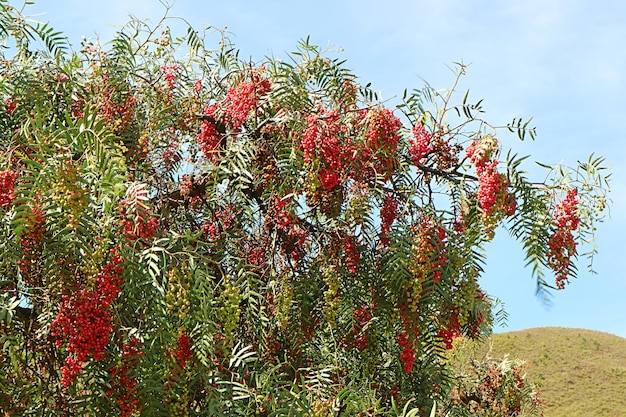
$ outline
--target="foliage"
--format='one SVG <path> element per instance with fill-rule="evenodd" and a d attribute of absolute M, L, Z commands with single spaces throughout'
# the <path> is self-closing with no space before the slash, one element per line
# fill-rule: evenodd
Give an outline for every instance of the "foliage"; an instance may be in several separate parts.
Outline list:
<path fill-rule="evenodd" d="M 52 27 L 30 21 L 4 0 L 0 0 L 0 37 L 8 47 L 2 51 L 0 89 L 4 101 L 0 113 L 0 315 L 0 407 L 11 415 L 392 415 L 426 413 L 451 395 L 455 380 L 445 354 L 459 335 L 477 338 L 490 332 L 492 302 L 478 284 L 485 258 L 484 247 L 501 225 L 520 241 L 541 289 L 550 288 L 543 271 L 554 269 L 559 289 L 576 274 L 577 242 L 589 243 L 603 211 L 608 184 L 600 157 L 574 168 L 550 167 L 546 181 L 534 183 L 522 168 L 523 159 L 509 152 L 504 159 L 497 135 L 511 129 L 523 140 L 535 131 L 519 119 L 499 129 L 483 119 L 480 103 L 453 105 L 454 88 L 443 92 L 427 87 L 406 94 L 395 115 L 336 58 L 330 58 L 306 39 L 286 60 L 243 61 L 225 35 L 209 28 L 204 34 L 189 27 L 182 36 L 172 36 L 165 19 L 154 28 L 132 18 L 107 45 L 85 41 L 77 52 Z M 203 37 L 217 35 L 219 40 L 212 50 Z M 459 64 L 456 82 L 466 69 Z"/>
<path fill-rule="evenodd" d="M 496 359 L 481 352 L 484 343 L 457 338 L 449 356 L 451 366 L 455 368 L 456 381 L 452 390 L 450 398 L 444 408 L 446 416 L 515 416 L 542 415 L 543 402 L 535 384 L 525 378 L 529 368 L 528 361 L 517 359 L 509 359 L 509 355 L 505 354 L 503 359 Z"/>

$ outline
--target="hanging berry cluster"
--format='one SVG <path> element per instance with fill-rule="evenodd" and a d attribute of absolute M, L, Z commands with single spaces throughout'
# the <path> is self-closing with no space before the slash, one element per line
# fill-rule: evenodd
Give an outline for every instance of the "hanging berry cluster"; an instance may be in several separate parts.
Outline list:
<path fill-rule="evenodd" d="M 133 122 L 134 118 L 135 107 L 137 99 L 127 88 L 123 82 L 116 82 L 113 78 L 108 75 L 104 75 L 100 81 L 92 87 L 94 93 L 95 103 L 94 103 L 99 115 L 114 132 L 122 137 L 127 133 Z"/>
<path fill-rule="evenodd" d="M 188 335 L 183 331 L 177 340 L 177 346 L 174 355 L 179 369 L 184 369 L 187 363 L 192 357 L 191 342 Z"/>
<path fill-rule="evenodd" d="M 345 182 L 345 170 L 353 156 L 353 148 L 352 141 L 343 139 L 347 133 L 347 126 L 343 123 L 337 110 L 325 110 L 320 113 L 308 116 L 306 120 L 307 127 L 302 136 L 302 146 L 305 163 L 318 167 L 318 180 L 327 191 Z"/>
<path fill-rule="evenodd" d="M 202 151 L 207 159 L 215 163 L 219 160 L 219 152 L 224 136 L 225 131 L 219 132 L 218 128 L 217 109 L 217 105 L 206 105 L 203 110 L 204 114 L 200 127 L 200 131 L 197 137 L 197 141 L 201 151 Z"/>
<path fill-rule="evenodd" d="M 10 170 L 6 170 L 4 171 L 0 171 L 0 207 L 5 208 L 11 205 L 15 198 L 15 183 L 18 177 L 18 172 Z"/>
<path fill-rule="evenodd" d="M 224 233 L 229 230 L 235 223 L 237 212 L 235 207 L 231 206 L 226 206 L 222 209 L 220 209 L 213 212 L 209 221 L 205 222 L 201 225 L 201 230 L 204 232 L 202 236 L 205 241 L 216 244 L 219 239 L 224 237 Z"/>
<path fill-rule="evenodd" d="M 165 78 L 167 85 L 168 89 L 171 90 L 175 88 L 176 84 L 177 76 L 177 72 L 179 68 L 178 64 L 171 64 L 169 65 L 162 65 L 161 70 Z"/>
<path fill-rule="evenodd" d="M 109 369 L 109 374 L 111 378 L 111 383 L 110 388 L 106 390 L 107 395 L 109 399 L 114 400 L 115 404 L 119 409 L 119 417 L 130 417 L 141 411 L 141 403 L 136 391 L 139 382 L 139 378 L 133 375 L 135 369 L 143 352 L 139 349 L 141 341 L 132 335 L 128 343 L 124 343 L 121 360 Z"/>
<path fill-rule="evenodd" d="M 6 112 L 9 116 L 13 114 L 13 113 L 17 107 L 17 103 L 14 102 L 12 97 L 8 97 L 4 99 L 4 104 L 5 110 Z"/>
<path fill-rule="evenodd" d="M 167 392 L 167 398 L 164 402 L 168 405 L 169 411 L 169 415 L 179 417 L 190 416 L 188 381 L 190 370 L 185 368 L 193 356 L 191 341 L 187 333 L 183 330 L 177 340 L 176 348 L 171 353 L 175 362 L 175 366 L 168 379 Z"/>
<path fill-rule="evenodd" d="M 271 90 L 271 84 L 269 80 L 262 76 L 263 68 L 253 70 L 249 80 L 242 78 L 236 85 L 229 87 L 227 94 L 220 103 L 206 104 L 201 118 L 200 131 L 197 137 L 197 143 L 207 159 L 215 163 L 219 162 L 220 150 L 225 144 L 228 129 L 235 134 L 239 132 L 251 113 L 255 113 L 260 110 L 260 100 Z M 196 83 L 195 88 L 201 88 L 202 84 Z"/>
<path fill-rule="evenodd" d="M 502 217 L 514 215 L 517 204 L 514 195 L 509 193 L 509 182 L 505 174 L 497 172 L 497 167 L 499 163 L 495 158 L 499 150 L 499 144 L 496 138 L 489 135 L 483 135 L 480 140 L 475 140 L 467 147 L 466 152 L 467 156 L 475 166 L 479 184 L 477 194 L 477 198 L 487 233 L 492 236 L 494 229 L 498 222 Z"/>
<path fill-rule="evenodd" d="M 391 193 L 384 193 L 382 204 L 380 211 L 380 230 L 379 237 L 381 246 L 386 247 L 389 245 L 390 241 L 389 235 L 391 231 L 391 227 L 395 220 L 398 214 L 398 199 Z"/>
<path fill-rule="evenodd" d="M 409 155 L 412 161 L 416 166 L 423 163 L 430 152 L 431 153 L 434 149 L 432 143 L 432 135 L 420 121 L 412 129 L 413 137 L 409 139 L 410 148 L 409 149 Z"/>
<path fill-rule="evenodd" d="M 442 312 L 442 318 L 440 321 L 440 327 L 437 334 L 442 340 L 444 344 L 446 349 L 452 349 L 454 340 L 461 335 L 461 326 L 459 322 L 459 315 L 457 309 L 453 309 L 452 311 Z"/>
<path fill-rule="evenodd" d="M 547 262 L 550 267 L 554 271 L 556 279 L 556 285 L 559 290 L 564 288 L 570 274 L 571 260 L 577 253 L 577 244 L 573 234 L 578 228 L 580 221 L 578 209 L 577 189 L 573 188 L 567 192 L 566 197 L 555 207 L 553 225 L 554 231 L 548 242 L 549 250 L 547 254 Z"/>
<path fill-rule="evenodd" d="M 433 286 L 441 280 L 443 270 L 447 263 L 446 244 L 445 240 L 447 233 L 445 228 L 434 221 L 429 219 L 422 219 L 419 223 L 411 228 L 414 235 L 413 240 L 412 255 L 410 261 L 410 268 L 413 278 L 411 282 L 406 283 L 407 301 L 407 306 L 410 310 L 415 311 L 419 309 L 418 305 L 423 291 L 432 291 Z"/>
<path fill-rule="evenodd" d="M 77 168 L 72 162 L 65 162 L 57 171 L 55 189 L 56 187 L 55 199 L 59 205 L 66 213 L 68 221 L 68 225 L 73 228 L 76 228 L 87 207 L 89 197 L 87 191 L 80 185 L 80 176 Z"/>
<path fill-rule="evenodd" d="M 111 306 L 114 299 L 118 297 L 123 279 L 122 275 L 121 258 L 116 251 L 111 251 L 110 260 L 96 277 L 94 289 L 82 288 L 77 284 L 74 293 L 67 295 L 63 295 L 59 311 L 51 326 L 51 334 L 56 340 L 57 348 L 64 346 L 67 353 L 66 366 L 61 368 L 63 376 L 61 381 L 64 386 L 71 384 L 82 368 L 82 364 L 91 356 L 96 361 L 102 360 L 105 356 L 105 348 L 109 341 L 109 336 L 113 328 Z"/>
<path fill-rule="evenodd" d="M 416 349 L 413 348 L 410 339 L 405 331 L 401 331 L 398 335 L 398 344 L 401 349 L 400 358 L 405 373 L 410 373 L 416 360 Z"/>
<path fill-rule="evenodd" d="M 352 234 L 348 234 L 344 237 L 343 242 L 345 257 L 345 266 L 349 273 L 353 274 L 357 272 L 359 267 L 360 261 L 360 252 L 356 241 L 356 237 Z"/>
<path fill-rule="evenodd" d="M 289 204 L 292 200 L 292 196 L 281 198 L 274 198 L 266 216 L 264 218 L 264 230 L 269 234 L 276 232 L 280 238 L 281 248 L 284 254 L 288 255 L 293 262 L 297 262 L 302 256 L 308 236 L 308 234 L 301 224 L 298 218 L 289 210 Z"/>
<path fill-rule="evenodd" d="M 378 175 L 386 180 L 390 178 L 396 167 L 396 154 L 400 137 L 400 130 L 402 126 L 402 122 L 394 115 L 392 111 L 386 108 L 373 108 L 366 112 L 362 110 L 361 114 L 365 115 L 362 123 L 366 126 L 365 140 L 359 153 L 361 158 L 368 162 L 365 167 L 365 173 L 355 173 L 357 177 L 360 176 L 367 178 L 373 175 Z"/>
<path fill-rule="evenodd" d="M 222 109 L 224 113 L 224 121 L 235 131 L 239 130 L 248 117 L 252 110 L 256 108 L 260 99 L 267 94 L 271 87 L 270 81 L 266 78 L 262 77 L 261 73 L 264 69 L 260 68 L 253 72 L 250 80 L 243 79 L 234 86 L 230 87 L 224 101 Z"/>
<path fill-rule="evenodd" d="M 367 326 L 371 319 L 371 315 L 368 306 L 364 305 L 354 310 L 353 315 L 353 322 L 352 331 L 350 335 L 352 345 L 360 351 L 365 350 L 369 345 L 369 336 Z"/>

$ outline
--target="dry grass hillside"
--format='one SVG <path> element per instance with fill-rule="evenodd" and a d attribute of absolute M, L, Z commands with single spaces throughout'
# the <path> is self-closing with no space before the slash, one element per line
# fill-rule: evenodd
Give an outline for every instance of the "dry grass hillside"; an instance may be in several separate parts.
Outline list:
<path fill-rule="evenodd" d="M 546 402 L 545 417 L 626 417 L 626 339 L 606 333 L 580 329 L 547 327 L 497 334 L 492 337 L 492 349 L 490 356 L 501 357 L 508 353 L 512 357 L 526 359 L 530 365 L 528 372 L 529 378 L 538 384 L 541 395 Z"/>

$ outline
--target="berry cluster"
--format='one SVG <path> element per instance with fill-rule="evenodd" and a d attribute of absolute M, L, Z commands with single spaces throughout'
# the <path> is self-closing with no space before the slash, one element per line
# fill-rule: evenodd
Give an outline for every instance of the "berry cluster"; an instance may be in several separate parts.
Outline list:
<path fill-rule="evenodd" d="M 60 368 L 61 372 L 61 382 L 63 386 L 69 386 L 82 369 L 82 361 L 78 360 L 72 356 L 67 356 L 65 359 L 65 365 Z"/>
<path fill-rule="evenodd" d="M 366 328 L 371 319 L 371 315 L 367 306 L 365 305 L 360 308 L 355 309 L 353 313 L 353 323 L 352 330 L 347 340 L 352 340 L 352 346 L 357 348 L 360 352 L 364 350 L 369 346 L 369 336 Z"/>
<path fill-rule="evenodd" d="M 554 231 L 548 242 L 549 250 L 547 254 L 547 260 L 548 266 L 555 272 L 556 282 L 557 289 L 563 289 L 568 278 L 571 262 L 571 258 L 576 256 L 577 252 L 577 243 L 574 239 L 573 232 L 578 228 L 580 221 L 578 210 L 577 190 L 574 188 L 569 190 L 566 196 L 555 208 L 553 225 Z"/>
<path fill-rule="evenodd" d="M 319 172 L 319 180 L 323 187 L 327 190 L 331 190 L 340 184 L 340 179 L 338 173 L 334 170 L 330 168 L 322 168 Z"/>
<path fill-rule="evenodd" d="M 445 325 L 438 330 L 437 334 L 442 340 L 447 350 L 452 349 L 454 339 L 461 335 L 461 325 L 460 327 L 458 312 L 453 310 L 446 319 L 447 322 L 442 324 Z"/>
<path fill-rule="evenodd" d="M 402 122 L 393 113 L 393 111 L 386 108 L 373 108 L 368 112 L 367 121 L 367 130 L 365 134 L 366 143 L 369 148 L 374 151 L 383 150 L 391 153 L 395 152 L 400 138 L 399 131 L 402 126 Z"/>
<path fill-rule="evenodd" d="M 321 272 L 326 288 L 324 292 L 324 305 L 323 310 L 325 315 L 325 319 L 333 326 L 335 325 L 335 320 L 341 304 L 340 291 L 341 287 L 340 275 L 337 273 L 335 265 L 324 265 L 320 272 Z"/>
<path fill-rule="evenodd" d="M 6 114 L 12 115 L 15 110 L 17 106 L 18 105 L 14 102 L 13 101 L 11 97 L 7 97 L 4 101 L 5 111 L 8 113 Z"/>
<path fill-rule="evenodd" d="M 68 221 L 68 225 L 72 228 L 76 228 L 88 205 L 89 201 L 88 191 L 80 185 L 79 171 L 73 163 L 67 162 L 57 169 L 55 181 L 55 186 L 56 192 L 54 197 L 59 206 L 63 208 L 67 215 Z"/>
<path fill-rule="evenodd" d="M 342 147 L 346 160 L 349 164 L 346 168 L 351 178 L 357 181 L 369 181 L 378 176 L 389 180 L 397 166 L 397 148 L 400 137 L 401 121 L 388 108 L 373 108 L 369 109 L 362 109 L 357 112 L 357 126 L 363 134 L 363 141 L 357 141 L 344 135 Z M 350 119 L 343 123 L 350 124 Z"/>
<path fill-rule="evenodd" d="M 274 229 L 278 231 L 281 238 L 281 248 L 285 254 L 289 255 L 292 261 L 296 262 L 301 258 L 308 234 L 306 230 L 301 225 L 297 218 L 287 209 L 287 205 L 291 198 L 276 198 L 265 217 L 265 222 L 264 227 L 268 232 Z"/>
<path fill-rule="evenodd" d="M 218 161 L 220 146 L 225 137 L 222 134 L 218 132 L 216 119 L 217 109 L 216 105 L 206 105 L 204 108 L 204 114 L 208 117 L 202 120 L 200 127 L 200 132 L 197 138 L 198 144 L 201 150 L 208 159 L 215 163 Z"/>
<path fill-rule="evenodd" d="M 15 183 L 18 177 L 18 172 L 11 170 L 7 170 L 3 171 L 0 171 L 0 207 L 5 208 L 11 205 L 15 198 Z"/>
<path fill-rule="evenodd" d="M 128 240 L 145 239 L 152 239 L 156 234 L 160 225 L 160 221 L 157 217 L 151 216 L 146 219 L 136 215 L 134 217 L 123 219 L 123 225 L 124 233 Z"/>
<path fill-rule="evenodd" d="M 184 369 L 187 363 L 191 358 L 193 353 L 191 349 L 191 343 L 189 338 L 187 334 L 183 332 L 177 340 L 177 347 L 174 353 L 175 358 L 178 365 L 180 369 Z"/>
<path fill-rule="evenodd" d="M 59 349 L 65 341 L 66 351 L 71 355 L 66 360 L 66 366 L 62 367 L 62 384 L 68 387 L 82 368 L 82 363 L 86 361 L 90 355 L 98 362 L 104 358 L 104 351 L 109 339 L 109 335 L 112 330 L 111 305 L 114 299 L 119 295 L 122 282 L 122 275 L 121 258 L 116 252 L 112 251 L 111 259 L 97 276 L 95 288 L 90 290 L 77 288 L 76 292 L 63 296 L 59 312 L 51 326 L 51 335 L 57 339 L 56 344 Z"/>
<path fill-rule="evenodd" d="M 139 381 L 136 377 L 132 376 L 132 372 L 136 367 L 140 357 L 143 353 L 138 348 L 140 341 L 135 337 L 131 337 L 130 342 L 123 345 L 123 359 L 109 369 L 109 374 L 113 380 L 110 387 L 106 392 L 109 398 L 115 399 L 115 403 L 120 410 L 120 417 L 131 417 L 140 411 L 141 405 L 135 391 Z"/>
<path fill-rule="evenodd" d="M 383 197 L 383 203 L 380 210 L 381 225 L 380 230 L 380 241 L 382 246 L 388 246 L 390 241 L 388 236 L 391 230 L 391 226 L 395 220 L 398 213 L 398 202 L 394 195 L 390 193 L 386 193 Z"/>
<path fill-rule="evenodd" d="M 479 179 L 478 200 L 486 217 L 493 215 L 497 212 L 503 212 L 505 216 L 509 216 L 513 214 L 516 208 L 516 201 L 508 191 L 509 182 L 505 175 L 498 173 L 496 169 L 499 162 L 495 161 L 483 167 L 485 168 L 479 172 Z"/>
<path fill-rule="evenodd" d="M 223 108 L 225 115 L 225 119 L 234 130 L 238 130 L 245 121 L 251 111 L 257 106 L 259 99 L 268 93 L 271 87 L 270 81 L 266 78 L 262 78 L 259 73 L 252 73 L 252 80 L 239 82 L 236 86 L 230 87 L 226 96 Z"/>
<path fill-rule="evenodd" d="M 355 235 L 346 235 L 343 240 L 343 244 L 345 256 L 345 263 L 347 270 L 351 273 L 355 273 L 358 271 L 360 259 L 360 252 L 357 244 L 355 241 Z"/>
<path fill-rule="evenodd" d="M 409 139 L 410 148 L 409 151 L 409 155 L 414 164 L 418 165 L 424 162 L 425 158 L 433 151 L 432 138 L 432 133 L 427 130 L 422 123 L 418 123 L 412 128 L 413 138 Z"/>
<path fill-rule="evenodd" d="M 484 135 L 478 140 L 472 141 L 466 150 L 466 154 L 472 163 L 477 167 L 477 171 L 480 171 L 486 165 L 492 161 L 493 157 L 495 157 L 499 150 L 499 143 L 495 137 L 488 135 Z"/>
<path fill-rule="evenodd" d="M 351 154 L 352 147 L 342 141 L 342 137 L 347 131 L 347 127 L 343 124 L 337 110 L 323 111 L 319 113 L 306 117 L 307 127 L 302 136 L 301 143 L 304 155 L 304 161 L 307 163 L 319 163 L 321 166 L 319 173 L 319 179 L 325 189 L 329 190 L 341 184 L 341 174 L 348 165 L 353 154 Z"/>
<path fill-rule="evenodd" d="M 126 92 L 118 91 L 116 87 L 113 83 L 109 82 L 109 78 L 105 76 L 97 98 L 97 103 L 98 113 L 101 117 L 112 129 L 115 134 L 120 135 L 127 132 L 134 119 L 136 99 L 130 92 Z"/>
<path fill-rule="evenodd" d="M 400 354 L 400 359 L 403 365 L 404 373 L 410 373 L 416 360 L 416 350 L 412 347 L 406 332 L 402 330 L 398 335 L 398 344 L 402 350 Z"/>
<path fill-rule="evenodd" d="M 156 234 L 161 223 L 157 217 L 152 216 L 146 219 L 135 216 L 134 219 L 126 219 L 123 221 L 124 233 L 129 240 L 144 239 L 152 239 Z"/>
<path fill-rule="evenodd" d="M 252 110 L 258 106 L 259 99 L 270 91 L 271 85 L 268 79 L 261 77 L 259 73 L 253 73 L 250 81 L 241 81 L 235 87 L 230 87 L 223 102 L 219 107 L 215 104 L 206 104 L 203 110 L 204 114 L 197 139 L 199 147 L 206 157 L 214 163 L 218 161 L 220 149 L 225 142 L 226 127 L 238 132 Z M 202 82 L 198 79 L 194 85 L 194 90 L 198 95 L 202 89 Z"/>
<path fill-rule="evenodd" d="M 196 79 L 193 86 L 193 90 L 196 94 L 200 94 L 202 90 L 203 86 L 202 80 L 198 78 L 199 79 Z"/>
<path fill-rule="evenodd" d="M 262 247 L 257 246 L 255 247 L 247 247 L 246 256 L 246 260 L 248 264 L 257 267 L 262 265 L 266 263 L 267 259 L 265 251 Z"/>
<path fill-rule="evenodd" d="M 303 229 L 300 225 L 296 223 L 292 223 L 287 230 L 287 234 L 283 242 L 282 246 L 286 253 L 289 253 L 292 261 L 297 263 L 303 255 L 304 248 L 308 235 L 307 231 Z"/>
<path fill-rule="evenodd" d="M 166 80 L 167 85 L 170 90 L 174 89 L 174 88 L 176 84 L 176 77 L 177 79 L 176 73 L 179 69 L 179 67 L 176 63 L 172 65 L 162 65 L 161 68 L 162 73 L 163 73 Z"/>
<path fill-rule="evenodd" d="M 182 321 L 184 321 L 188 315 L 191 306 L 191 302 L 189 298 L 190 284 L 189 284 L 191 272 L 186 268 L 181 271 L 177 268 L 172 268 L 167 273 L 167 280 L 168 282 L 165 300 L 167 305 L 167 313 L 173 317 L 177 317 Z"/>
<path fill-rule="evenodd" d="M 222 345 L 223 349 L 227 349 L 231 347 L 235 339 L 234 333 L 239 324 L 241 310 L 240 312 L 241 295 L 240 288 L 227 281 L 223 285 L 223 291 L 219 298 L 219 306 L 217 310 L 217 315 L 221 320 L 222 333 L 224 337 Z M 179 339 L 179 348 L 190 347 L 189 339 Z M 177 360 L 181 360 L 191 353 L 191 349 L 181 350 L 180 359 L 177 355 Z M 222 353 L 227 354 L 225 350 Z M 185 359 L 185 363 L 189 358 Z"/>
<path fill-rule="evenodd" d="M 344 79 L 342 85 L 342 95 L 339 100 L 342 108 L 347 109 L 353 109 L 356 105 L 358 91 L 358 87 L 352 80 L 348 79 Z"/>
<path fill-rule="evenodd" d="M 479 186 L 477 196 L 478 201 L 480 205 L 484 219 L 494 222 L 503 216 L 511 216 L 515 211 L 517 203 L 513 195 L 508 192 L 509 182 L 506 175 L 502 174 L 497 171 L 498 161 L 491 158 L 497 155 L 499 147 L 497 140 L 491 136 L 485 135 L 480 140 L 474 141 L 466 148 L 466 155 L 475 166 L 478 177 Z"/>
<path fill-rule="evenodd" d="M 200 226 L 203 232 L 203 238 L 208 242 L 214 242 L 221 238 L 224 231 L 230 230 L 234 225 L 237 214 L 235 207 L 231 205 L 226 205 L 223 209 L 217 210 L 211 215 L 211 220 L 204 223 Z"/>
<path fill-rule="evenodd" d="M 366 156 L 372 154 L 371 166 L 376 174 L 388 179 L 394 171 L 395 166 L 397 146 L 400 138 L 400 130 L 402 126 L 402 122 L 394 115 L 392 111 L 386 108 L 379 109 L 374 107 L 367 113 L 366 123 L 367 129 L 365 135 L 365 149 L 361 152 Z"/>
<path fill-rule="evenodd" d="M 439 282 L 441 278 L 443 268 L 447 262 L 445 243 L 447 233 L 445 228 L 429 220 L 422 220 L 418 225 L 411 227 L 414 234 L 413 254 L 411 261 L 411 270 L 415 275 L 417 279 L 423 282 L 429 279 L 435 282 Z"/>
<path fill-rule="evenodd" d="M 414 234 L 412 252 L 409 267 L 413 278 L 404 282 L 399 299 L 399 309 L 404 330 L 412 338 L 417 337 L 420 332 L 419 328 L 422 312 L 420 306 L 420 301 L 423 295 L 433 291 L 434 287 L 441 279 L 442 272 L 448 261 L 446 249 L 446 229 L 429 219 L 423 219 L 411 229 Z"/>

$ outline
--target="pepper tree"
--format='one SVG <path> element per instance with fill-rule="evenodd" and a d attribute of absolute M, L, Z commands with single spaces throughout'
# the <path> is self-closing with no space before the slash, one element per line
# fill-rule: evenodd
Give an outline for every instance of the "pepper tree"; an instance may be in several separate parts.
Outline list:
<path fill-rule="evenodd" d="M 443 91 L 426 87 L 405 93 L 400 104 L 390 109 L 337 58 L 305 40 L 286 59 L 264 58 L 257 62 L 239 59 L 237 49 L 221 31 L 188 29 L 181 36 L 171 36 L 167 18 L 153 27 L 132 18 L 107 44 L 84 41 L 77 50 L 47 24 L 32 22 L 5 0 L 0 0 L 0 36 L 7 47 L 2 50 L 0 89 L 4 103 L 0 108 L 0 406 L 9 415 L 357 415 L 400 415 L 405 404 L 426 413 L 435 400 L 453 410 L 461 402 L 449 402 L 455 380 L 445 354 L 458 336 L 477 338 L 488 334 L 494 319 L 492 298 L 478 286 L 486 259 L 485 246 L 496 233 L 508 233 L 519 242 L 540 290 L 561 289 L 576 275 L 577 244 L 589 242 L 604 209 L 608 185 L 601 158 L 592 158 L 576 167 L 548 166 L 545 181 L 533 181 L 523 167 L 526 158 L 503 150 L 502 140 L 535 138 L 535 130 L 521 118 L 499 128 L 485 120 L 480 103 L 470 103 L 467 93 L 456 105 L 455 84 L 466 68 L 459 64 L 453 88 Z M 203 37 L 218 37 L 213 49 Z M 553 285 L 543 271 L 554 271 Z"/>

